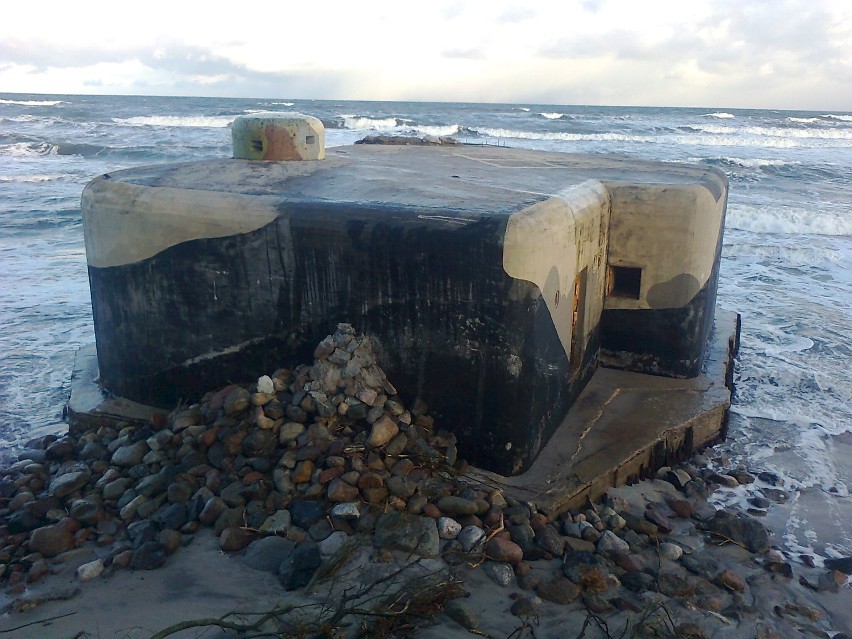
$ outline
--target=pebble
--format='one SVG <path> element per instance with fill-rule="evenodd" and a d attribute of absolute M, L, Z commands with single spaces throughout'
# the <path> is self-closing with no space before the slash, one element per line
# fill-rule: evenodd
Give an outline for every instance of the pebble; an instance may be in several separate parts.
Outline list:
<path fill-rule="evenodd" d="M 444 611 L 446 615 L 466 629 L 470 630 L 478 628 L 479 624 L 479 619 L 464 602 L 458 599 L 452 599 L 447 601 L 444 607 Z"/>
<path fill-rule="evenodd" d="M 580 588 L 570 580 L 564 577 L 558 576 L 550 580 L 542 583 L 536 589 L 536 593 L 541 599 L 562 605 L 570 604 L 580 596 L 581 592 Z"/>
<path fill-rule="evenodd" d="M 728 569 L 730 570 L 725 570 L 718 575 L 715 580 L 719 585 L 736 592 L 744 592 L 746 588 L 745 579 L 735 571 Z"/>
<path fill-rule="evenodd" d="M 628 543 L 609 530 L 606 530 L 600 537 L 596 545 L 597 553 L 615 555 L 613 554 L 627 553 L 631 550 Z"/>
<path fill-rule="evenodd" d="M 510 608 L 510 611 L 512 615 L 523 618 L 528 617 L 534 617 L 538 615 L 540 607 L 536 601 L 522 596 L 516 599 Z"/>
<path fill-rule="evenodd" d="M 374 422 L 369 436 L 366 443 L 371 447 L 376 448 L 384 446 L 399 433 L 399 427 L 388 415 L 383 415 Z"/>
<path fill-rule="evenodd" d="M 556 530 L 550 525 L 546 524 L 535 530 L 535 542 L 548 553 L 555 557 L 560 557 L 564 550 L 565 542 Z"/>
<path fill-rule="evenodd" d="M 97 578 L 104 572 L 105 566 L 102 559 L 98 559 L 91 562 L 85 563 L 79 566 L 76 571 L 77 579 L 81 581 L 88 581 Z"/>
<path fill-rule="evenodd" d="M 127 467 L 131 467 L 140 463 L 145 455 L 149 450 L 147 444 L 143 441 L 139 441 L 134 444 L 118 448 L 113 454 L 110 463 L 114 466 Z"/>
<path fill-rule="evenodd" d="M 673 543 L 666 542 L 660 544 L 659 549 L 661 556 L 671 561 L 676 561 L 680 559 L 683 554 L 683 550 L 681 546 Z"/>
<path fill-rule="evenodd" d="M 30 536 L 29 545 L 32 552 L 36 552 L 46 557 L 53 557 L 70 549 L 74 543 L 74 538 L 73 533 L 65 526 L 60 524 L 56 524 L 35 529 Z"/>
<path fill-rule="evenodd" d="M 264 375 L 259 377 L 256 384 L 257 392 L 268 395 L 272 395 L 275 391 L 275 387 L 273 381 L 268 375 Z"/>
<path fill-rule="evenodd" d="M 522 560 L 524 555 L 523 551 L 519 545 L 504 537 L 496 536 L 490 539 L 486 544 L 485 553 L 488 558 L 496 562 L 512 564 L 516 564 Z"/>
<path fill-rule="evenodd" d="M 510 564 L 494 561 L 486 561 L 483 567 L 487 575 L 497 584 L 504 587 L 508 587 L 514 579 L 514 572 Z"/>
<path fill-rule="evenodd" d="M 277 511 L 266 518 L 260 528 L 260 532 L 269 534 L 280 535 L 286 534 L 290 527 L 292 520 L 290 512 L 285 509 Z"/>
<path fill-rule="evenodd" d="M 852 573 L 852 557 L 841 557 L 839 558 L 830 558 L 825 560 L 824 564 L 827 569 L 839 571 L 848 575 Z"/>
<path fill-rule="evenodd" d="M 440 517 L 437 521 L 438 532 L 441 539 L 449 540 L 454 539 L 458 536 L 462 529 L 462 526 L 454 519 L 447 517 Z"/>
<path fill-rule="evenodd" d="M 486 533 L 480 526 L 470 525 L 462 528 L 457 537 L 457 539 L 461 545 L 463 550 L 467 553 L 479 550 L 479 546 L 485 541 Z"/>
<path fill-rule="evenodd" d="M 323 540 L 318 542 L 321 556 L 325 559 L 329 558 L 337 554 L 341 549 L 349 537 L 345 532 L 339 531 L 335 531 Z"/>

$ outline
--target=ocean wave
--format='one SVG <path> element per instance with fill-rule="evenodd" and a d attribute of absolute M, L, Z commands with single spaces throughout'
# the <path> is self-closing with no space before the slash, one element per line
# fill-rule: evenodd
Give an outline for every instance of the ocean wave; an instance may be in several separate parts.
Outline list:
<path fill-rule="evenodd" d="M 271 102 L 270 104 L 272 105 L 285 106 L 289 107 L 294 106 L 295 102 Z"/>
<path fill-rule="evenodd" d="M 699 125 L 698 129 L 703 132 L 720 135 L 748 135 L 765 138 L 787 138 L 810 139 L 846 140 L 852 140 L 852 129 L 831 129 L 810 127 L 800 128 L 752 126 L 743 127 L 716 125 Z"/>
<path fill-rule="evenodd" d="M 801 161 L 793 160 L 750 158 L 726 157 L 719 157 L 714 159 L 700 158 L 690 158 L 689 162 L 703 162 L 747 168 L 757 168 L 767 166 L 776 167 L 792 165 L 800 165 Z"/>
<path fill-rule="evenodd" d="M 852 115 L 838 114 L 825 114 L 821 117 L 829 119 L 833 119 L 852 122 Z"/>
<path fill-rule="evenodd" d="M 4 104 L 28 106 L 54 106 L 64 103 L 60 100 L 38 101 L 40 100 L 14 100 L 0 99 L 0 104 Z"/>
<path fill-rule="evenodd" d="M 643 135 L 631 135 L 619 133 L 585 133 L 587 134 L 564 132 L 543 132 L 488 128 L 477 128 L 471 130 L 484 137 L 539 140 L 586 141 L 615 141 L 648 142 L 657 138 Z"/>
<path fill-rule="evenodd" d="M 128 118 L 111 118 L 117 124 L 133 126 L 183 127 L 198 127 L 221 128 L 228 127 L 234 120 L 234 116 L 137 116 Z"/>
<path fill-rule="evenodd" d="M 344 114 L 339 116 L 342 120 L 343 124 L 343 128 L 362 130 L 383 130 L 390 129 L 403 125 L 403 122 L 395 117 L 381 118 L 373 118 L 349 114 Z"/>
<path fill-rule="evenodd" d="M 734 119 L 736 116 L 733 114 L 726 112 L 715 112 L 711 113 L 703 114 L 703 117 L 712 117 L 722 119 Z"/>
<path fill-rule="evenodd" d="M 788 117 L 787 120 L 792 122 L 799 123 L 807 123 L 805 124 L 821 122 L 822 120 L 821 118 L 817 117 L 802 118 L 796 117 Z"/>
<path fill-rule="evenodd" d="M 27 114 L 23 114 L 25 115 L 12 116 L 0 118 L 0 123 L 12 122 L 13 123 L 25 123 L 37 121 L 43 119 L 36 116 L 31 115 Z"/>
<path fill-rule="evenodd" d="M 566 117 L 565 114 L 560 113 L 556 112 L 544 112 L 539 114 L 540 115 L 547 119 L 553 120 L 560 119 Z"/>
<path fill-rule="evenodd" d="M 42 182 L 62 180 L 71 177 L 67 174 L 38 174 L 34 175 L 0 175 L 0 183 L 38 183 Z"/>
<path fill-rule="evenodd" d="M 94 157 L 108 153 L 113 150 L 110 146 L 97 145 L 82 143 L 58 143 L 52 148 L 51 153 L 58 155 L 76 155 L 88 158 Z"/>
<path fill-rule="evenodd" d="M 852 236 L 852 217 L 843 215 L 839 212 L 785 207 L 739 205 L 729 207 L 726 219 L 726 227 L 757 233 L 789 234 L 796 235 L 803 234 L 833 236 Z"/>
<path fill-rule="evenodd" d="M 519 110 L 526 112 L 530 112 L 530 108 L 526 107 L 518 107 Z"/>
<path fill-rule="evenodd" d="M 456 135 L 460 133 L 461 129 L 459 125 L 456 124 L 452 125 L 443 126 L 439 125 L 415 125 L 412 129 L 425 135 L 429 135 L 437 137 L 443 137 Z"/>
<path fill-rule="evenodd" d="M 48 155 L 55 150 L 55 145 L 44 142 L 19 142 L 11 144 L 5 145 L 0 145 L 0 155 L 4 155 L 21 158 L 26 157 L 32 157 Z"/>

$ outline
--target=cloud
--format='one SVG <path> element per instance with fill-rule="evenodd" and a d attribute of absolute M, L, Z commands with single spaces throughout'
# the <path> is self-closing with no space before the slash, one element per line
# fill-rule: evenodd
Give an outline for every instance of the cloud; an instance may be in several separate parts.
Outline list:
<path fill-rule="evenodd" d="M 483 47 L 471 47 L 469 48 L 446 49 L 440 53 L 442 57 L 453 59 L 469 59 L 474 60 L 483 59 L 485 56 L 485 51 Z"/>
<path fill-rule="evenodd" d="M 596 13 L 600 11 L 604 4 L 604 0 L 582 0 L 581 5 L 584 10 L 590 13 Z"/>
<path fill-rule="evenodd" d="M 524 7 L 514 7 L 505 11 L 497 17 L 497 23 L 514 24 L 532 19 L 537 15 L 535 10 Z"/>
<path fill-rule="evenodd" d="M 567 0 L 561 4 L 541 1 L 494 0 L 486 5 L 463 0 L 441 0 L 427 13 L 383 0 L 381 17 L 351 5 L 328 19 L 321 43 L 312 30 L 294 31 L 285 38 L 238 38 L 227 19 L 210 12 L 197 21 L 165 22 L 147 12 L 131 39 L 122 40 L 112 23 L 66 25 L 52 15 L 53 31 L 42 25 L 28 36 L 23 18 L 0 25 L 0 85 L 5 90 L 29 92 L 82 92 L 311 98 L 533 101 L 558 103 L 706 105 L 833 108 L 846 110 L 852 107 L 844 92 L 852 83 L 852 13 L 846 4 L 822 0 L 711 0 L 698 4 L 659 0 L 647 4 L 624 0 Z M 113 16 L 106 2 L 100 15 Z M 68 5 L 65 21 L 77 15 Z"/>

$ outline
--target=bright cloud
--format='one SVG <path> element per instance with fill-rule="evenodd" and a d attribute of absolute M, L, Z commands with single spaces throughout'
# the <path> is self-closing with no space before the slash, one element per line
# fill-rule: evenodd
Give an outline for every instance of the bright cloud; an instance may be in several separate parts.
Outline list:
<path fill-rule="evenodd" d="M 845 0 L 708 0 L 699 4 L 677 0 L 565 0 L 561 1 L 441 0 L 425 3 L 371 0 L 355 3 L 330 1 L 314 12 L 311 6 L 264 0 L 220 10 L 205 2 L 150 0 L 132 14 L 105 0 L 62 2 L 37 0 L 5 6 L 0 31 L 0 91 L 48 93 L 123 93 L 268 97 L 434 100 L 798 108 L 851 110 L 848 87 L 852 85 L 852 4 Z"/>

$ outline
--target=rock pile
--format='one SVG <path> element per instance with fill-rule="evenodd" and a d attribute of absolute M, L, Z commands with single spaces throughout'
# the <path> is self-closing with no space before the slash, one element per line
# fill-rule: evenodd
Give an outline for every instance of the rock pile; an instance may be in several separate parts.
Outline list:
<path fill-rule="evenodd" d="M 0 578 L 11 595 L 48 575 L 52 562 L 66 559 L 78 546 L 95 544 L 99 557 L 78 567 L 81 582 L 121 569 L 144 570 L 160 567 L 203 526 L 214 530 L 222 551 L 238 552 L 250 567 L 275 572 L 286 590 L 308 585 L 318 568 L 353 537 L 382 553 L 398 551 L 436 558 L 450 571 L 479 565 L 499 585 L 515 584 L 532 594 L 518 598 L 512 608 L 520 617 L 530 615 L 543 600 L 563 605 L 579 600 L 589 611 L 638 610 L 645 595 L 690 602 L 691 607 L 718 613 L 740 606 L 755 577 L 704 552 L 696 527 L 711 541 L 735 545 L 762 556 L 759 573 L 791 577 L 793 568 L 779 552 L 770 550 L 767 530 L 750 515 L 715 509 L 705 498 L 715 485 L 753 481 L 751 475 L 723 475 L 691 466 L 662 469 L 653 483 L 660 498 L 635 501 L 612 496 L 607 505 L 591 505 L 550 518 L 532 503 L 518 501 L 499 489 L 466 481 L 454 435 L 439 429 L 421 400 L 407 408 L 375 360 L 369 338 L 357 335 L 350 325 L 342 324 L 316 347 L 314 365 L 278 370 L 249 386 L 229 385 L 142 428 L 119 424 L 79 435 L 36 439 L 14 465 L 0 472 Z M 844 583 L 849 561 L 837 561 L 810 587 L 833 590 Z"/>
<path fill-rule="evenodd" d="M 355 144 L 359 144 L 402 145 L 432 146 L 451 145 L 457 145 L 461 143 L 457 139 L 450 136 L 438 136 L 426 135 L 421 137 L 412 135 L 369 135 L 355 142 Z"/>

